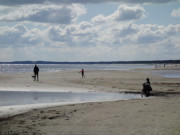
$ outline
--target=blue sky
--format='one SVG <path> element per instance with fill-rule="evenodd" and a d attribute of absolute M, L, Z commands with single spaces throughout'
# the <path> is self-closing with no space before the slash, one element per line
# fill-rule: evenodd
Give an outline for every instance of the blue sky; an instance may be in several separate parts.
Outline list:
<path fill-rule="evenodd" d="M 141 2 L 134 0 L 115 0 L 111 1 L 103 0 L 89 0 L 85 1 L 81 0 L 76 0 L 75 4 L 73 0 L 68 1 L 60 0 L 43 0 L 39 1 L 27 0 L 22 1 L 14 0 L 0 0 L 0 61 L 42 60 L 49 61 L 114 61 L 155 60 L 180 59 L 180 54 L 180 0 L 141 0 Z"/>

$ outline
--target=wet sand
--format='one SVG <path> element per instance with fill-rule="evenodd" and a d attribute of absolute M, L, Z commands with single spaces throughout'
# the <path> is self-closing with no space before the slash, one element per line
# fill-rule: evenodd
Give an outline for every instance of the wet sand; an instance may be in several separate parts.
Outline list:
<path fill-rule="evenodd" d="M 63 71 L 56 73 L 40 73 L 39 82 L 34 82 L 30 73 L 8 74 L 0 74 L 0 90 L 28 90 L 32 91 L 41 90 L 46 90 L 50 91 L 56 90 L 79 91 L 93 91 L 116 92 L 130 92 L 141 93 L 142 85 L 147 77 L 149 77 L 152 85 L 153 91 L 152 93 L 154 96 L 150 98 L 145 98 L 133 100 L 102 102 L 67 105 L 42 109 L 34 110 L 30 112 L 9 118 L 0 118 L 0 134 L 4 135 L 9 134 L 19 134 L 21 135 L 28 134 L 66 135 L 102 135 L 100 134 L 115 135 L 119 134 L 128 135 L 157 135 L 161 134 L 166 135 L 180 135 L 180 129 L 180 79 L 176 78 L 166 78 L 156 75 L 150 74 L 151 70 L 146 69 L 146 70 L 115 71 L 89 71 L 85 72 L 86 78 L 82 79 L 80 73 L 75 71 Z"/>

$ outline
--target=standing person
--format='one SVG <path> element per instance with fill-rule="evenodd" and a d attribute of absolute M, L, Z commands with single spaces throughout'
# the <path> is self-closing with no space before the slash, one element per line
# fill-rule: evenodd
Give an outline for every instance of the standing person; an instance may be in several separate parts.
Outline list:
<path fill-rule="evenodd" d="M 80 72 L 82 73 L 82 78 L 85 78 L 84 71 L 84 70 L 83 68 Z"/>
<path fill-rule="evenodd" d="M 34 72 L 35 78 L 34 76 L 34 81 L 36 81 L 36 76 L 37 78 L 37 82 L 38 80 L 38 75 L 39 69 L 36 64 L 34 68 Z"/>

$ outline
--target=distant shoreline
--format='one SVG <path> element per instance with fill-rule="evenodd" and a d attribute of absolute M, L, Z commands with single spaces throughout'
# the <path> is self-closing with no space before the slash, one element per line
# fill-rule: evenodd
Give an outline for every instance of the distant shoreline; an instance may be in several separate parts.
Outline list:
<path fill-rule="evenodd" d="M 21 61 L 5 62 L 0 62 L 0 64 L 180 64 L 180 60 L 153 60 L 151 61 L 107 61 L 91 62 L 62 62 L 46 61 Z"/>

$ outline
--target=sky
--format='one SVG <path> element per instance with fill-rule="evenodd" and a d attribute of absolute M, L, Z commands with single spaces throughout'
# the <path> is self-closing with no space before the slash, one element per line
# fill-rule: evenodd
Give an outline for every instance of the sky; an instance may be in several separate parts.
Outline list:
<path fill-rule="evenodd" d="M 175 60 L 180 59 L 180 0 L 100 0 L 22 0 L 0 0 L 0 62 L 19 61 L 24 61 L 28 60 L 33 61 L 37 61 L 41 60 L 46 61 L 57 61 L 61 62 L 66 61 L 72 62 L 77 61 L 128 61 L 151 60 Z"/>

